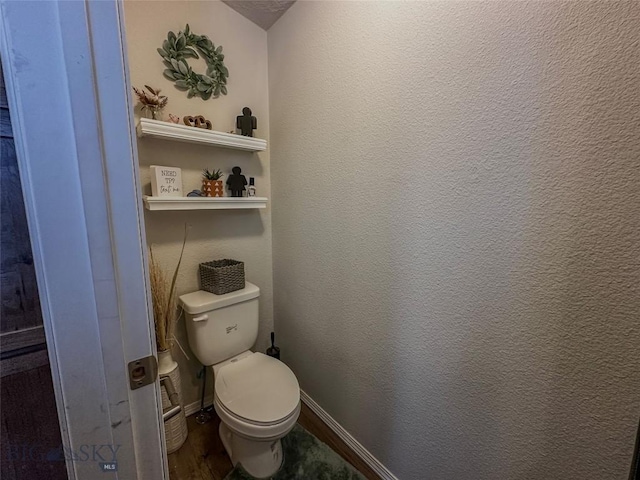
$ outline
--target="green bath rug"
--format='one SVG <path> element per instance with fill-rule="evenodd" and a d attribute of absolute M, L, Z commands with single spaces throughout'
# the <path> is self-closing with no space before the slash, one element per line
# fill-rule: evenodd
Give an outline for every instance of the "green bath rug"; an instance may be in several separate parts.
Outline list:
<path fill-rule="evenodd" d="M 284 464 L 277 473 L 270 478 L 274 480 L 366 480 L 363 476 L 329 447 L 320 441 L 297 423 L 290 433 L 282 439 L 282 443 L 284 454 Z M 253 480 L 239 464 L 226 476 L 224 480 Z"/>

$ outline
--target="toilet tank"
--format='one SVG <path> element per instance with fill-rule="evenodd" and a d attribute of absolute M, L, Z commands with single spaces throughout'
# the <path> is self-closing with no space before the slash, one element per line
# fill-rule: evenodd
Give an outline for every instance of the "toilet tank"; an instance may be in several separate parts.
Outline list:
<path fill-rule="evenodd" d="M 250 349 L 255 343 L 258 333 L 258 306 L 259 288 L 246 281 L 244 289 L 239 290 L 222 295 L 216 295 L 202 290 L 180 296 L 180 303 L 184 311 L 185 320 L 189 343 L 192 350 L 202 364 L 207 366 L 216 364 Z"/>

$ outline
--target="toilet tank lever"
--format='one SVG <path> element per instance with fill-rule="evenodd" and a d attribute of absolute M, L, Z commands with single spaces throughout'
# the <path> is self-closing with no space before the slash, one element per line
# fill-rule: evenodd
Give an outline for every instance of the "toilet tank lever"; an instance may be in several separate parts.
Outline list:
<path fill-rule="evenodd" d="M 196 316 L 191 319 L 195 322 L 198 322 L 208 320 L 208 316 L 207 314 L 203 314 L 203 315 Z"/>

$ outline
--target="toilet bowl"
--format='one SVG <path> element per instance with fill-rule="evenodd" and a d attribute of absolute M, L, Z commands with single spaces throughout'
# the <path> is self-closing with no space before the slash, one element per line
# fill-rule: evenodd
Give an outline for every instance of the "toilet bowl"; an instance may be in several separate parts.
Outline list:
<path fill-rule="evenodd" d="M 296 424 L 300 411 L 300 392 L 298 382 L 294 374 L 285 364 L 274 358 L 250 350 L 257 338 L 258 326 L 258 287 L 247 282 L 244 289 L 222 295 L 215 295 L 201 290 L 179 297 L 184 310 L 189 343 L 200 362 L 212 368 L 214 379 L 214 407 L 221 421 L 219 434 L 226 451 L 235 467 L 238 463 L 254 478 L 267 478 L 277 472 L 284 460 L 281 440 Z"/>
<path fill-rule="evenodd" d="M 240 463 L 249 474 L 258 478 L 270 477 L 281 467 L 283 459 L 281 440 L 294 426 L 300 414 L 300 397 L 297 379 L 288 367 L 280 361 L 262 354 L 247 352 L 220 367 L 214 366 L 215 383 L 214 390 L 214 407 L 221 420 L 219 433 L 225 449 L 234 465 Z"/>

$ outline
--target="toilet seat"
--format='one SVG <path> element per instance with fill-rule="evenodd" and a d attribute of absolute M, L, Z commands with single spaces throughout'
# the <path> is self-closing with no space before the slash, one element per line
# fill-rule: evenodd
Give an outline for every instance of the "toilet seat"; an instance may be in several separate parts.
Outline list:
<path fill-rule="evenodd" d="M 267 441 L 280 439 L 292 429 L 299 417 L 301 405 L 299 403 L 291 414 L 279 423 L 275 423 L 271 425 L 261 425 L 243 420 L 234 415 L 229 414 L 228 410 L 221 406 L 217 397 L 214 401 L 214 408 L 222 423 L 226 425 L 228 429 L 239 436 L 250 440 L 261 441 Z"/>
<path fill-rule="evenodd" d="M 247 423 L 253 425 L 258 426 L 262 426 L 266 427 L 279 424 L 286 421 L 287 419 L 295 414 L 296 410 L 295 408 L 285 417 L 276 421 L 266 422 L 261 422 L 239 416 L 232 411 L 225 407 L 223 403 L 214 395 L 214 401 L 218 403 L 219 408 L 225 411 L 226 415 L 230 416 L 239 421 Z"/>
<path fill-rule="evenodd" d="M 296 423 L 300 409 L 300 400 L 299 385 L 294 374 L 284 363 L 260 353 L 253 353 L 235 362 L 230 363 L 220 368 L 216 374 L 214 392 L 214 406 L 222 421 L 226 423 L 230 429 L 243 436 L 258 438 L 274 438 L 284 434 Z"/>

